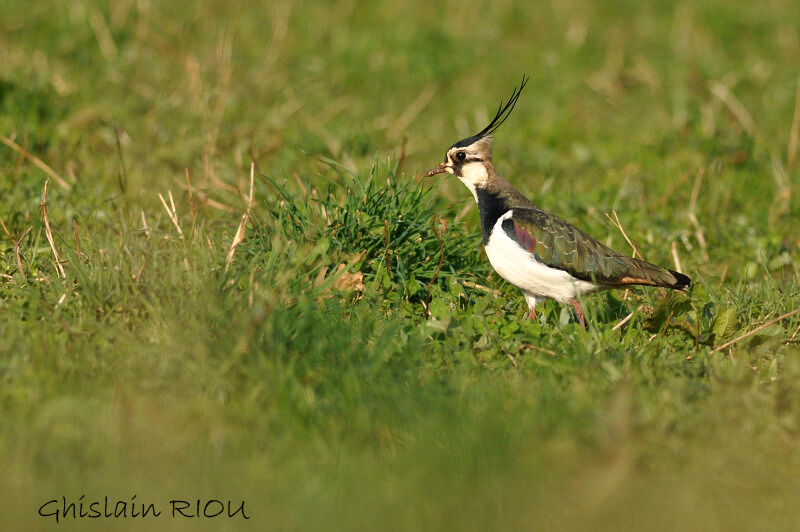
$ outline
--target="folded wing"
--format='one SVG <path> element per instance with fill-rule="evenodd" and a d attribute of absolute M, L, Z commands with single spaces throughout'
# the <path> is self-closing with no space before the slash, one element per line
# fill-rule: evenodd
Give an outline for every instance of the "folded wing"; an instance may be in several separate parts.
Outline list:
<path fill-rule="evenodd" d="M 504 221 L 502 227 L 507 235 L 532 254 L 536 260 L 550 267 L 566 271 L 576 278 L 607 286 L 646 285 L 667 287 L 682 290 L 688 288 L 691 282 L 688 277 L 680 273 L 637 259 L 621 255 L 558 217 L 538 209 L 513 209 L 513 217 Z"/>

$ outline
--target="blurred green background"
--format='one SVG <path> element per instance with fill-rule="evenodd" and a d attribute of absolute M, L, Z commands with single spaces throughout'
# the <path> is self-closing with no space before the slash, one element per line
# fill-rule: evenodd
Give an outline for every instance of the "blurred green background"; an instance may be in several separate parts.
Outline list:
<path fill-rule="evenodd" d="M 163 2 L 151 0 L 10 2 L 0 4 L 0 182 L 0 379 L 0 524 L 50 527 L 36 509 L 50 498 L 136 500 L 167 508 L 170 498 L 244 500 L 251 520 L 66 520 L 73 526 L 389 529 L 517 528 L 798 528 L 800 500 L 798 315 L 783 318 L 722 350 L 718 347 L 799 307 L 798 167 L 800 6 L 797 2 L 383 2 Z M 625 231 L 648 260 L 683 269 L 696 282 L 689 298 L 643 289 L 587 297 L 590 330 L 580 330 L 568 312 L 548 302 L 531 322 L 519 293 L 492 272 L 481 249 L 477 213 L 470 195 L 456 179 L 420 179 L 452 143 L 481 129 L 525 73 L 532 77 L 515 111 L 495 137 L 497 170 L 544 209 L 557 213 L 622 252 L 631 248 L 606 215 L 616 211 Z M 248 201 L 251 162 L 256 164 L 254 198 L 244 240 L 226 268 L 226 257 Z M 49 171 L 48 215 L 66 277 L 55 269 L 40 206 Z"/>

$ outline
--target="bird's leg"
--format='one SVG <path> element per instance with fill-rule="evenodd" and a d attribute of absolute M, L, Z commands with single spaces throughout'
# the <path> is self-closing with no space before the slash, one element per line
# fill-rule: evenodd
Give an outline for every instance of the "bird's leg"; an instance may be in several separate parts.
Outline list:
<path fill-rule="evenodd" d="M 581 325 L 585 330 L 586 326 L 583 311 L 581 305 L 577 299 L 571 299 L 571 303 L 576 312 Z"/>
<path fill-rule="evenodd" d="M 537 301 L 536 297 L 523 291 L 523 293 L 526 301 L 529 307 L 528 319 L 532 320 L 535 319 L 535 308 Z"/>

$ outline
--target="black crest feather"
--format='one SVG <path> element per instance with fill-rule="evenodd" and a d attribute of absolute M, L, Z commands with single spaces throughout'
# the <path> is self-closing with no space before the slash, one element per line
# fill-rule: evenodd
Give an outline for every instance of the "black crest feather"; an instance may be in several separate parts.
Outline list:
<path fill-rule="evenodd" d="M 465 147 L 484 137 L 491 135 L 500 127 L 512 112 L 518 100 L 520 95 L 530 78 L 523 75 L 519 88 L 515 87 L 511 96 L 506 103 L 501 102 L 495 115 L 491 122 L 482 130 L 478 133 L 471 137 L 464 139 L 453 145 L 453 147 Z"/>

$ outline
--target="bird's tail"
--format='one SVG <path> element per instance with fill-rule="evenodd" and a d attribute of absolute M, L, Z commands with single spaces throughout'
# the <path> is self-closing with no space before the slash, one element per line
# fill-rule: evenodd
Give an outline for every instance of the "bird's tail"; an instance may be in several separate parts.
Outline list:
<path fill-rule="evenodd" d="M 646 285 L 664 287 L 684 291 L 688 289 L 691 285 L 691 279 L 685 274 L 655 265 L 639 259 L 628 257 L 623 259 L 627 264 L 629 275 L 620 279 L 620 285 Z"/>
<path fill-rule="evenodd" d="M 671 288 L 684 291 L 689 289 L 691 285 L 691 279 L 686 275 L 682 273 L 668 269 L 667 271 L 675 278 L 675 283 L 668 285 L 665 285 Z"/>

